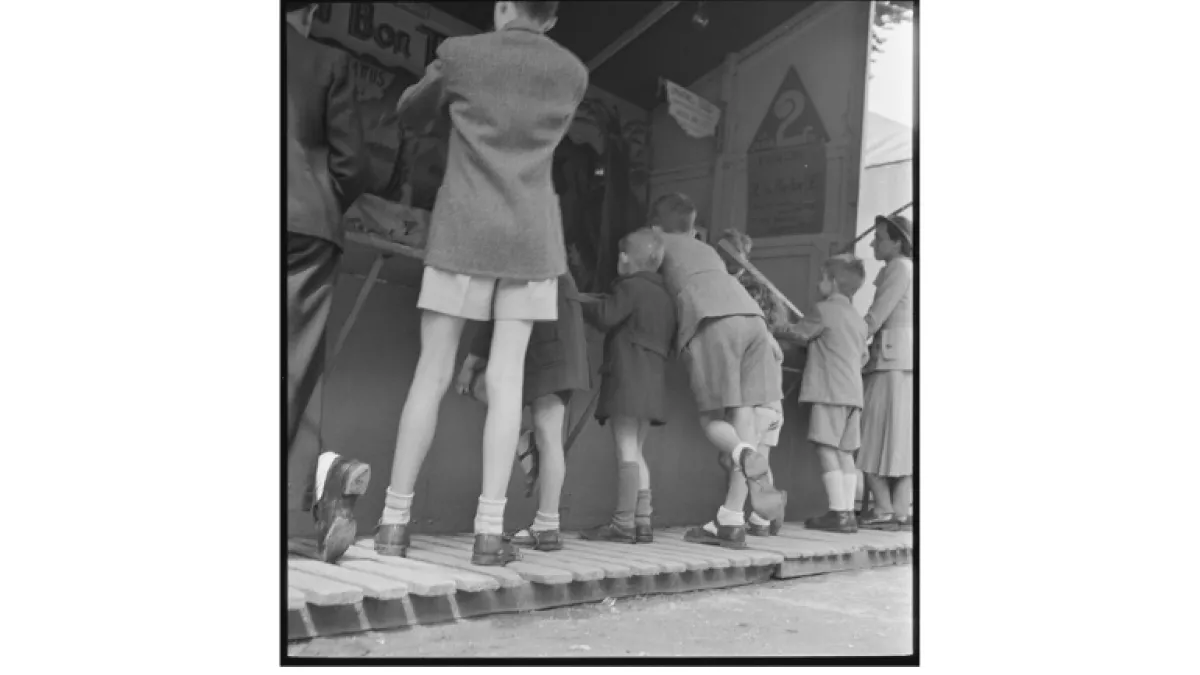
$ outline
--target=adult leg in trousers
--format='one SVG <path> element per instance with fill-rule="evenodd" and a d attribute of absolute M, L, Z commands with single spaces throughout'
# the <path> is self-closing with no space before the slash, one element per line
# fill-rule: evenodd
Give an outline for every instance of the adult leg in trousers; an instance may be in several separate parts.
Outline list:
<path fill-rule="evenodd" d="M 318 552 L 327 563 L 338 559 L 353 542 L 357 532 L 353 511 L 357 498 L 366 491 L 371 469 L 364 463 L 345 459 L 331 452 L 322 452 L 322 384 L 325 365 L 325 331 L 330 311 L 340 251 L 329 242 L 304 235 L 288 234 L 286 272 L 288 344 L 287 383 L 289 510 L 311 510 L 314 514 Z"/>

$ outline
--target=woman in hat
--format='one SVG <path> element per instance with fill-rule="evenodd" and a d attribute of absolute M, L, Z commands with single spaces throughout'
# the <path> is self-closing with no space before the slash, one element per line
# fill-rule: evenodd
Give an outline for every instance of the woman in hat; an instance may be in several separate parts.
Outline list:
<path fill-rule="evenodd" d="M 876 290 L 872 304 L 865 317 L 869 335 L 873 337 L 868 362 L 864 369 L 864 399 L 861 445 L 856 465 L 864 474 L 875 500 L 874 508 L 860 522 L 861 527 L 872 529 L 911 529 L 909 510 L 912 495 L 913 451 L 913 265 L 914 236 L 912 223 L 903 216 L 878 216 L 872 246 L 875 258 L 886 263 L 875 280 Z"/>

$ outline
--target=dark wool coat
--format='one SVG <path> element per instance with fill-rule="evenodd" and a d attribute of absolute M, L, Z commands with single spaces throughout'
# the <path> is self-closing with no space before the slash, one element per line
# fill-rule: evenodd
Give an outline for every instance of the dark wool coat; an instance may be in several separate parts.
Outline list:
<path fill-rule="evenodd" d="M 595 417 L 602 423 L 611 416 L 628 416 L 649 420 L 656 425 L 666 424 L 666 365 L 676 329 L 675 307 L 660 275 L 647 271 L 618 278 L 613 285 L 612 293 L 600 302 L 583 303 L 583 313 L 587 321 L 606 334 L 604 345 L 604 362 L 600 371 L 602 377 L 601 392 Z"/>
<path fill-rule="evenodd" d="M 548 394 L 557 393 L 569 401 L 571 391 L 584 391 L 592 389 L 585 330 L 581 308 L 581 300 L 573 279 L 569 273 L 558 277 L 558 320 L 553 322 L 534 322 L 526 354 L 524 374 L 523 403 L 527 405 L 536 399 Z M 489 322 L 481 326 L 471 343 L 470 352 L 479 357 L 488 358 L 494 324 Z"/>

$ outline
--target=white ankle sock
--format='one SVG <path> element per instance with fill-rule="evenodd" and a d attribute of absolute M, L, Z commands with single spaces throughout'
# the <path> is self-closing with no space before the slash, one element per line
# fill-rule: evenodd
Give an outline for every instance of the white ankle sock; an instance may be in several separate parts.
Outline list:
<path fill-rule="evenodd" d="M 829 507 L 830 511 L 838 511 L 843 510 L 844 501 L 842 493 L 844 489 L 843 473 L 840 470 L 827 472 L 822 474 L 822 480 L 826 489 L 828 497 Z"/>
<path fill-rule="evenodd" d="M 328 451 L 323 453 L 318 457 L 315 478 L 315 489 L 316 499 L 320 500 L 322 496 L 327 475 L 329 470 L 338 457 L 337 453 Z"/>
<path fill-rule="evenodd" d="M 491 500 L 481 497 L 478 501 L 477 512 L 474 522 L 474 528 L 475 534 L 490 534 L 499 535 L 503 533 L 503 516 L 507 499 Z"/>
<path fill-rule="evenodd" d="M 745 515 L 740 511 L 735 511 L 727 509 L 723 505 L 718 509 L 717 518 L 717 523 L 722 526 L 745 526 Z"/>
<path fill-rule="evenodd" d="M 842 471 L 844 484 L 843 491 L 843 501 L 844 507 L 839 510 L 846 511 L 855 511 L 855 501 L 857 486 L 857 472 L 848 472 Z"/>
<path fill-rule="evenodd" d="M 741 458 L 744 452 L 748 450 L 754 450 L 753 446 L 744 443 L 736 446 L 732 453 L 732 457 L 735 468 L 740 471 L 741 467 Z"/>
<path fill-rule="evenodd" d="M 386 491 L 384 510 L 380 522 L 384 524 L 394 524 L 405 525 L 410 522 L 412 505 L 414 494 L 405 495 L 395 492 L 389 487 Z"/>
<path fill-rule="evenodd" d="M 540 511 L 536 511 L 535 518 L 530 528 L 532 531 L 550 531 L 559 530 L 560 526 L 560 519 L 559 514 L 548 514 Z"/>
<path fill-rule="evenodd" d="M 750 523 L 760 527 L 769 525 L 770 521 L 766 519 L 761 516 L 756 512 L 752 512 L 749 517 L 748 520 Z"/>

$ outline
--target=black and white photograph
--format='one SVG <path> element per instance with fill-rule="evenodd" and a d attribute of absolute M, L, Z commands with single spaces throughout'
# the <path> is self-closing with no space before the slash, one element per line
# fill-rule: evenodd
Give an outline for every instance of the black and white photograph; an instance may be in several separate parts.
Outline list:
<path fill-rule="evenodd" d="M 917 221 L 913 189 L 916 2 L 567 2 L 283 3 L 286 92 L 287 512 L 286 594 L 289 658 L 422 658 L 885 657 L 914 664 Z"/>

